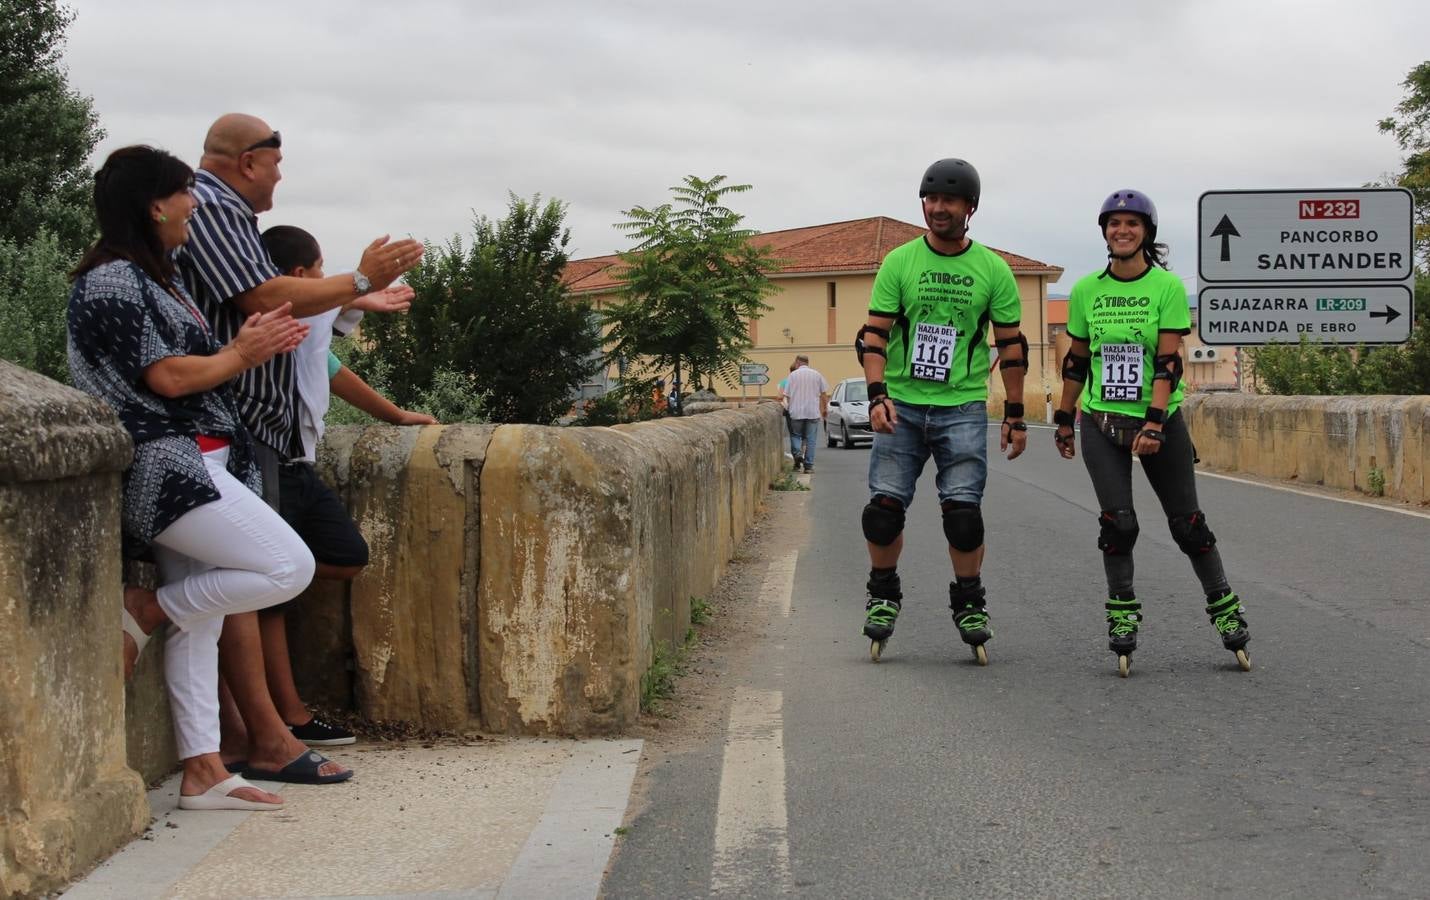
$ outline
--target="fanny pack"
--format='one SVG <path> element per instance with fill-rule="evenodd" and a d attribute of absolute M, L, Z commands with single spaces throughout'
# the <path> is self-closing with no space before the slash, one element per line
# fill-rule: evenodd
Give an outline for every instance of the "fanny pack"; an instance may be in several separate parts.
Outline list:
<path fill-rule="evenodd" d="M 1137 435 L 1145 425 L 1145 419 L 1121 414 L 1100 412 L 1083 412 L 1083 418 L 1094 423 L 1099 431 L 1119 447 L 1130 450 Z"/>

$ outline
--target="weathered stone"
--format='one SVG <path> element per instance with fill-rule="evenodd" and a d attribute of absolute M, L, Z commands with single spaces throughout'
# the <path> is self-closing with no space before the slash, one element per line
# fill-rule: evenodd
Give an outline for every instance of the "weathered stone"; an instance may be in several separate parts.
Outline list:
<path fill-rule="evenodd" d="M 33 481 L 47 481 L 102 472 L 122 472 L 132 459 L 132 440 L 106 405 L 90 396 L 0 359 L 0 484 Z"/>
<path fill-rule="evenodd" d="M 150 816 L 142 782 L 125 764 L 119 533 L 120 472 L 130 458 L 131 441 L 106 408 L 78 392 L 0 362 L 0 896 L 30 895 L 52 890 L 143 829 Z"/>
<path fill-rule="evenodd" d="M 475 647 L 478 505 L 475 487 L 492 426 L 431 426 L 423 428 L 370 427 L 353 446 L 349 471 L 352 512 L 370 546 L 371 563 L 351 586 L 357 698 L 359 710 L 374 720 L 402 720 L 436 728 L 464 728 L 476 722 Z"/>
<path fill-rule="evenodd" d="M 1211 467 L 1329 487 L 1364 491 L 1370 488 L 1372 470 L 1380 470 L 1385 496 L 1417 503 L 1430 502 L 1430 434 L 1430 397 L 1326 397 L 1213 394 L 1189 396 L 1183 408 L 1202 462 Z"/>
<path fill-rule="evenodd" d="M 654 506 L 658 501 L 639 448 L 627 436 L 605 428 L 569 429 L 503 425 L 491 441 L 482 475 L 481 563 L 479 605 L 481 707 L 485 726 L 494 731 L 575 734 L 608 734 L 635 720 L 639 709 L 641 674 L 649 664 L 652 604 Z"/>
<path fill-rule="evenodd" d="M 512 425 L 497 430 L 482 473 L 481 678 L 483 722 L 491 730 L 567 734 L 610 733 L 632 725 L 639 711 L 639 685 L 656 644 L 681 642 L 690 623 L 690 599 L 713 589 L 781 459 L 781 413 L 773 408 L 728 410 L 605 429 L 554 429 Z"/>
<path fill-rule="evenodd" d="M 350 583 L 316 579 L 289 607 L 285 615 L 293 676 L 300 695 L 308 703 L 335 710 L 355 709 L 354 680 L 354 659 L 350 607 Z M 340 426 L 327 429 L 318 449 L 316 471 L 348 509 L 352 509 L 350 466 L 352 450 L 364 431 L 364 426 Z"/>

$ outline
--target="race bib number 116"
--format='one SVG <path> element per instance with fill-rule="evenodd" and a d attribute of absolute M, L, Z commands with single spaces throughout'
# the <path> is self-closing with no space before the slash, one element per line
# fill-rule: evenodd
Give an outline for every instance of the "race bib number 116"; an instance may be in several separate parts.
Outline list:
<path fill-rule="evenodd" d="M 927 323 L 918 323 L 915 330 L 911 363 L 911 377 L 918 380 L 947 383 L 957 338 L 957 329 L 950 325 L 938 325 Z"/>

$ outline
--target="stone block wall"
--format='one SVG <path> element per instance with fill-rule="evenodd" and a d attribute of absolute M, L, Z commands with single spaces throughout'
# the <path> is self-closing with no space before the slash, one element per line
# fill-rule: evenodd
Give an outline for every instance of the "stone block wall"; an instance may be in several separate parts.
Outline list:
<path fill-rule="evenodd" d="M 1419 504 L 1430 503 L 1430 396 L 1325 397 L 1227 394 L 1191 394 L 1183 408 L 1202 463 L 1209 467 L 1320 486 L 1361 491 L 1370 490 L 1373 469 L 1384 479 L 1384 496 Z"/>
<path fill-rule="evenodd" d="M 371 565 L 349 588 L 316 586 L 290 615 L 290 635 L 306 656 L 295 668 L 305 697 L 351 698 L 352 707 L 371 719 L 401 721 L 436 729 L 480 728 L 499 733 L 608 734 L 631 726 L 639 712 L 640 682 L 657 644 L 678 645 L 690 624 L 690 600 L 712 590 L 778 470 L 783 453 L 779 407 L 767 404 L 741 410 L 714 406 L 705 414 L 606 428 L 561 428 L 520 425 L 338 428 L 330 431 L 320 455 L 325 477 L 338 488 L 371 545 Z M 349 657 L 354 671 L 349 688 L 343 679 Z"/>
<path fill-rule="evenodd" d="M 508 426 L 355 427 L 330 430 L 320 454 L 320 469 L 352 511 L 371 547 L 371 565 L 352 585 L 316 584 L 289 615 L 295 670 L 305 696 L 316 702 L 427 728 L 572 735 L 617 733 L 636 722 L 641 681 L 658 644 L 679 644 L 690 624 L 690 600 L 713 589 L 783 459 L 782 417 L 776 404 L 762 405 L 611 428 Z M 128 436 L 105 406 L 78 392 L 0 361 L 0 897 L 27 896 L 57 889 L 145 828 L 150 818 L 144 783 L 170 773 L 177 763 L 162 671 L 163 641 L 151 642 L 129 686 L 122 679 L 122 585 L 152 581 L 152 570 L 120 564 L 120 477 L 133 452 Z"/>
<path fill-rule="evenodd" d="M 0 360 L 0 897 L 28 896 L 51 892 L 147 827 L 149 810 L 141 778 L 125 764 L 125 711 L 120 614 L 122 607 L 119 522 L 120 476 L 132 453 L 131 441 L 107 408 L 81 393 Z"/>

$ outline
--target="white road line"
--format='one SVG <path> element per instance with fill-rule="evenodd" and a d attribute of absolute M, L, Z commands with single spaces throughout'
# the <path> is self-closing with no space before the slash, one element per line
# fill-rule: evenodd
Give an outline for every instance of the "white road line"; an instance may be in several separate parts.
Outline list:
<path fill-rule="evenodd" d="M 496 895 L 500 898 L 596 898 L 613 848 L 615 829 L 621 824 L 641 755 L 643 740 L 582 741 L 564 766 L 543 813 Z"/>
<path fill-rule="evenodd" d="M 792 551 L 782 557 L 778 557 L 770 562 L 762 587 L 762 595 L 767 601 L 772 600 L 777 601 L 783 617 L 789 618 L 792 608 L 792 596 L 797 559 L 798 555 L 797 551 Z"/>
<path fill-rule="evenodd" d="M 732 703 L 720 783 L 711 889 L 717 896 L 736 896 L 778 894 L 791 892 L 782 718 L 782 691 L 737 690 Z"/>
<path fill-rule="evenodd" d="M 1197 475 L 1225 480 L 1237 483 L 1297 494 L 1317 499 L 1364 507 L 1381 511 L 1401 514 L 1414 517 L 1430 519 L 1430 513 L 1394 506 L 1340 497 L 1296 487 L 1241 478 L 1220 473 L 1198 470 Z"/>

